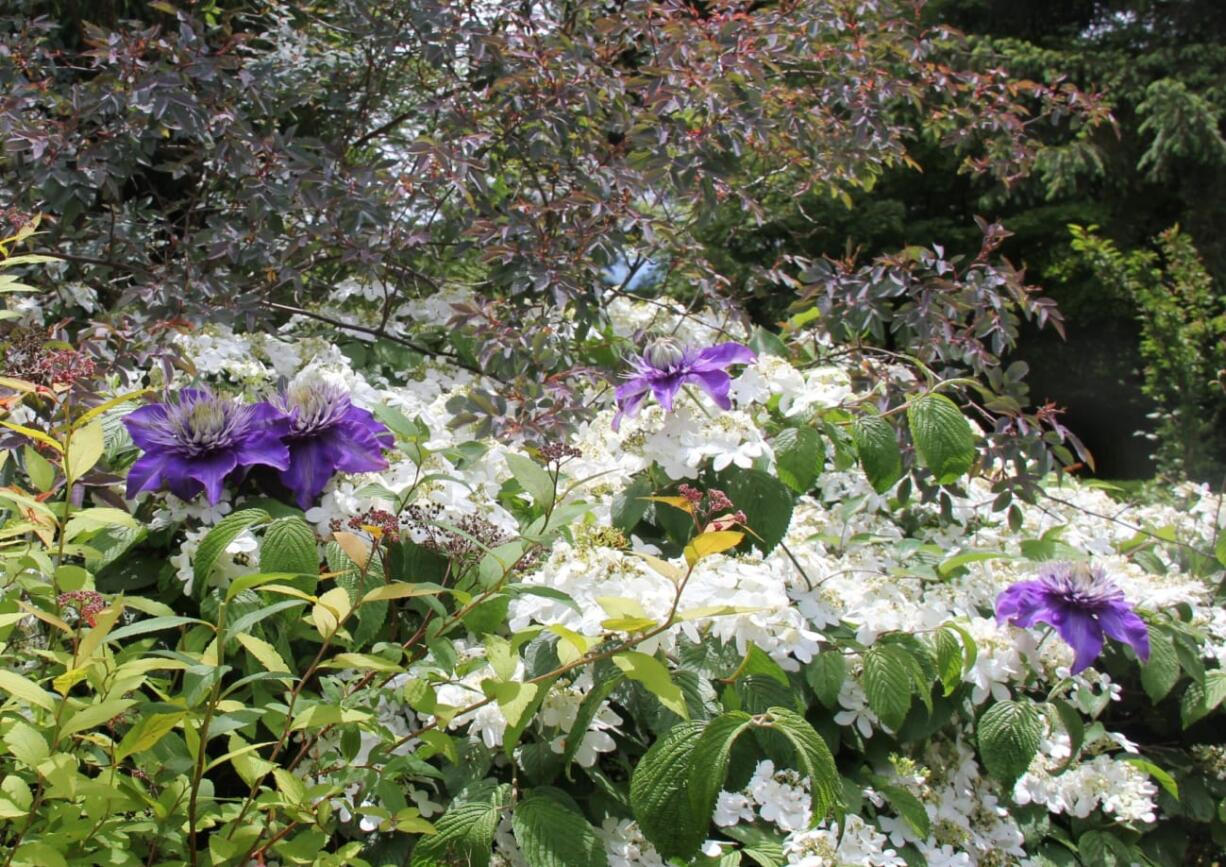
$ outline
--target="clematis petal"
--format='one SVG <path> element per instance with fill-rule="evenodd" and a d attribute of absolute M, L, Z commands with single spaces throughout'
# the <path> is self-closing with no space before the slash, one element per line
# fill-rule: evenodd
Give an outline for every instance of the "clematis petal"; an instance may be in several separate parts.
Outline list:
<path fill-rule="evenodd" d="M 340 455 L 333 442 L 322 437 L 310 437 L 291 441 L 289 446 L 290 456 L 288 467 L 278 474 L 278 478 L 295 496 L 295 500 L 301 508 L 307 509 L 315 502 L 334 473 Z"/>
<path fill-rule="evenodd" d="M 134 462 L 129 469 L 127 479 L 126 496 L 129 500 L 142 491 L 155 489 L 161 486 L 165 469 L 166 456 L 155 452 L 146 452 Z"/>
<path fill-rule="evenodd" d="M 252 424 L 271 427 L 283 433 L 289 430 L 291 423 L 291 417 L 281 409 L 267 401 L 262 401 L 251 406 L 251 414 Z"/>
<path fill-rule="evenodd" d="M 337 456 L 334 470 L 353 473 L 379 471 L 388 468 L 388 461 L 382 456 L 383 443 L 374 430 L 358 422 L 352 423 L 343 419 L 342 422 L 319 435 L 328 438 Z M 350 411 L 364 413 L 369 416 L 365 411 L 354 409 Z"/>
<path fill-rule="evenodd" d="M 729 395 L 731 381 L 730 377 L 721 370 L 695 372 L 686 378 L 690 380 L 696 381 L 721 409 L 728 410 L 732 407 Z"/>
<path fill-rule="evenodd" d="M 635 417 L 638 408 L 647 395 L 649 390 L 645 385 L 641 389 L 632 392 L 628 391 L 625 397 L 620 396 L 621 388 L 617 389 L 619 393 L 617 404 L 618 408 L 612 423 L 612 428 L 615 432 L 619 430 L 621 419 L 625 417 Z"/>
<path fill-rule="evenodd" d="M 685 378 L 684 374 L 675 374 L 654 378 L 651 383 L 651 389 L 656 399 L 666 411 L 672 412 L 674 401 L 683 384 Z"/>
<path fill-rule="evenodd" d="M 191 458 L 172 458 L 167 460 L 167 475 L 173 470 L 177 473 L 181 469 L 184 478 L 197 481 L 199 487 L 178 482 L 184 491 L 194 491 L 187 498 L 189 499 L 202 488 L 210 505 L 214 505 L 221 500 L 226 478 L 239 465 L 234 451 L 227 450 Z M 171 490 L 178 496 L 183 497 L 175 487 L 177 481 L 170 479 Z"/>
<path fill-rule="evenodd" d="M 733 342 L 726 342 L 701 350 L 691 367 L 695 371 L 723 370 L 733 364 L 753 363 L 757 356 L 751 349 L 739 343 Z"/>
<path fill-rule="evenodd" d="M 1076 674 L 1092 664 L 1102 651 L 1103 643 L 1103 629 L 1093 615 L 1086 611 L 1072 608 L 1066 608 L 1059 612 L 1053 624 L 1059 634 L 1074 650 L 1075 658 L 1071 673 Z"/>
<path fill-rule="evenodd" d="M 379 448 L 384 449 L 393 447 L 395 443 L 395 437 L 388 428 L 374 417 L 372 413 L 367 410 L 351 405 L 341 421 L 348 431 L 360 430 L 373 439 Z"/>
<path fill-rule="evenodd" d="M 283 439 L 285 431 L 275 427 L 273 429 L 250 435 L 235 445 L 233 452 L 236 459 L 236 467 L 250 467 L 260 465 L 268 466 L 282 471 L 289 466 L 290 453 Z"/>
<path fill-rule="evenodd" d="M 150 404 L 138 408 L 127 414 L 122 421 L 133 441 L 140 448 L 145 451 L 164 445 L 162 438 L 158 436 L 159 430 L 166 420 L 167 414 L 166 407 L 162 404 Z"/>
<path fill-rule="evenodd" d="M 1111 638 L 1130 645 L 1141 660 L 1148 660 L 1150 651 L 1148 629 L 1144 621 L 1123 602 L 1115 602 L 1098 610 L 1098 620 L 1103 631 Z"/>
<path fill-rule="evenodd" d="M 996 612 L 998 623 L 1003 624 L 1007 622 L 1020 627 L 1031 627 L 1045 611 L 1045 603 L 1042 595 L 1043 585 L 1037 581 L 1023 581 L 1010 586 L 997 597 Z"/>

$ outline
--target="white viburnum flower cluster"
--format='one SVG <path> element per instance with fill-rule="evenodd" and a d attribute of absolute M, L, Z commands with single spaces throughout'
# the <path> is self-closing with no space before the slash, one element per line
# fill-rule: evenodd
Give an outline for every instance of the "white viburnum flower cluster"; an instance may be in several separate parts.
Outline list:
<path fill-rule="evenodd" d="M 610 867 L 667 867 L 667 863 L 643 835 L 635 821 L 608 816 L 596 831 L 603 843 Z"/>
<path fill-rule="evenodd" d="M 995 786 L 983 777 L 972 749 L 961 739 L 954 741 L 939 738 L 928 742 L 922 766 L 905 757 L 892 757 L 890 776 L 893 783 L 911 792 L 924 806 L 930 826 L 928 837 L 920 837 L 912 826 L 900 816 L 879 814 L 885 802 L 877 793 L 869 793 L 879 809 L 878 824 L 894 846 L 912 845 L 929 863 L 943 866 L 1007 863 L 1026 863 L 1022 833 L 1004 805 Z"/>
<path fill-rule="evenodd" d="M 859 468 L 838 469 L 831 454 L 813 492 L 797 498 L 782 545 L 766 554 L 714 555 L 701 560 L 686 582 L 678 611 L 699 611 L 634 649 L 672 654 L 686 641 L 729 645 L 742 655 L 756 645 L 785 671 L 798 671 L 821 650 L 824 632 L 844 623 L 866 649 L 890 632 L 927 633 L 954 621 L 974 639 L 978 654 L 962 676 L 975 706 L 1011 698 L 1036 677 L 1050 685 L 1067 676 L 1073 657 L 1065 643 L 997 622 L 991 612 L 999 593 L 1036 572 L 1022 542 L 1046 539 L 1057 557 L 1092 555 L 1141 612 L 1157 613 L 1188 605 L 1208 661 L 1226 663 L 1226 612 L 1212 605 L 1208 585 L 1169 562 L 1164 572 L 1148 569 L 1126 552 L 1141 528 L 1169 528 L 1209 550 L 1226 521 L 1217 494 L 1205 486 L 1183 485 L 1171 492 L 1173 505 L 1129 505 L 1074 479 L 1044 482 L 1037 508 L 1025 508 L 1016 530 L 991 506 L 997 495 L 985 479 L 966 479 L 960 495 L 950 491 L 954 523 L 941 521 L 936 506 L 911 502 L 905 532 L 887 493 L 875 492 Z M 508 603 L 511 631 L 557 626 L 594 641 L 608 636 L 609 600 L 630 600 L 649 618 L 662 623 L 676 599 L 677 585 L 639 554 L 660 554 L 634 541 L 600 537 L 631 477 L 655 463 L 672 480 L 693 479 L 703 469 L 771 469 L 775 462 L 766 424 L 858 401 L 849 370 L 832 364 L 805 371 L 764 353 L 732 381 L 733 411 L 719 412 L 683 392 L 672 414 L 650 401 L 615 433 L 609 401 L 568 442 L 582 452 L 562 468 L 568 483 L 583 479 L 572 498 L 583 502 L 568 528 L 517 581 L 569 596 L 574 605 L 546 596 L 520 595 Z M 447 522 L 475 514 L 513 536 L 519 527 L 498 497 L 512 476 L 504 455 L 522 451 L 516 442 L 483 442 L 484 456 L 457 466 L 438 452 L 471 438 L 449 427 L 448 400 L 465 395 L 479 380 L 470 373 L 431 361 L 394 382 L 356 369 L 327 341 L 257 338 L 212 328 L 178 340 L 202 373 L 254 389 L 268 389 L 277 376 L 318 376 L 344 384 L 359 407 L 390 407 L 428 427 L 430 455 L 421 467 L 392 450 L 387 471 L 334 478 L 306 517 L 326 539 L 332 526 L 373 508 L 388 508 L 423 475 L 434 479 L 417 489 L 415 503 L 440 506 Z M 970 747 L 945 735 L 929 744 L 925 777 L 895 777 L 924 803 L 933 831 L 923 841 L 884 805 L 873 822 L 850 814 L 842 824 L 809 829 L 807 781 L 763 761 L 744 790 L 719 794 L 716 824 L 769 823 L 785 835 L 788 863 L 815 867 L 851 863 L 895 867 L 904 844 L 915 847 L 931 865 L 988 864 L 993 851 L 1024 863 L 1021 835 L 1002 803 L 999 785 L 982 774 Z M 1013 800 L 1082 819 L 1098 811 L 1109 819 L 1144 825 L 1156 817 L 1156 789 L 1143 770 L 1106 752 L 1087 751 L 1061 774 L 1052 773 L 1069 759 L 1068 737 L 1049 723 L 1038 756 L 1011 792 Z M 438 703 L 461 709 L 487 698 L 482 682 L 496 677 L 479 644 L 456 640 L 462 676 L 429 657 L 414 664 L 408 677 L 436 677 Z M 883 730 L 865 695 L 860 657 L 852 655 L 833 716 L 847 737 L 872 738 Z M 533 722 L 561 753 L 591 684 L 581 680 L 555 685 Z M 665 864 L 634 822 L 610 817 L 597 829 L 613 867 Z M 186 523 L 185 541 L 172 563 L 189 589 L 194 553 L 207 529 L 224 514 L 166 498 L 157 522 Z M 508 722 L 495 701 L 447 721 L 447 731 L 495 750 L 502 746 Z M 625 721 L 606 701 L 583 734 L 575 761 L 589 767 L 615 748 Z M 1089 670 L 1073 678 L 1069 700 L 1091 717 L 1119 696 L 1120 686 Z M 617 298 L 608 311 L 615 332 L 628 335 L 675 321 L 653 306 Z M 254 537 L 248 532 L 233 541 L 218 564 L 220 580 L 259 568 Z M 677 335 L 696 344 L 743 337 L 731 324 L 683 321 Z M 373 726 L 404 738 L 417 723 L 406 708 L 380 704 Z M 442 296 L 406 315 L 440 325 L 459 296 Z M 941 563 L 962 551 L 991 554 L 941 573 Z M 504 863 L 518 863 L 509 845 L 499 851 Z M 1110 749 L 1127 746 L 1109 733 Z M 363 756 L 374 747 L 363 735 Z"/>
<path fill-rule="evenodd" d="M 847 865 L 869 865 L 873 867 L 903 867 L 907 862 L 890 847 L 888 839 L 875 828 L 858 816 L 848 815 L 841 830 L 837 823 L 791 835 L 784 843 L 784 853 L 788 864 L 800 867 L 843 867 Z"/>
<path fill-rule="evenodd" d="M 809 781 L 795 771 L 788 769 L 777 769 L 772 761 L 766 760 L 759 763 L 744 789 L 737 792 L 721 791 L 717 797 L 713 820 L 717 825 L 725 827 L 752 821 L 758 817 L 787 833 L 804 830 L 809 826 L 811 817 Z"/>
<path fill-rule="evenodd" d="M 1069 760 L 1072 745 L 1066 732 L 1057 730 L 1044 737 L 1028 771 L 1015 784 L 1013 796 L 1019 805 L 1036 804 L 1044 806 L 1049 812 L 1083 818 L 1098 810 L 1112 815 L 1121 821 L 1135 823 L 1155 822 L 1157 789 L 1144 770 L 1125 760 L 1117 759 L 1105 752 L 1090 756 L 1085 754 L 1070 767 L 1056 774 Z M 1107 735 L 1104 739 L 1113 745 L 1119 741 Z M 1082 748 L 1092 753 L 1093 743 Z M 1125 741 L 1125 750 L 1132 745 Z"/>
<path fill-rule="evenodd" d="M 210 579 L 210 586 L 227 587 L 233 579 L 245 575 L 259 572 L 259 541 L 250 530 L 245 530 L 228 543 L 216 561 Z M 178 552 L 170 557 L 170 563 L 174 566 L 177 579 L 183 583 L 183 592 L 189 596 L 194 590 L 194 567 L 196 554 L 201 542 L 212 526 L 204 526 L 197 529 L 187 529 Z"/>

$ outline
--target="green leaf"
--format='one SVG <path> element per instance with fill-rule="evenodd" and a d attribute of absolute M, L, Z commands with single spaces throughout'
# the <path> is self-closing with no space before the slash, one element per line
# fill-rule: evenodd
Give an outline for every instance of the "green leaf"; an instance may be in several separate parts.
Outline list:
<path fill-rule="evenodd" d="M 962 648 L 954 632 L 947 628 L 942 628 L 935 633 L 934 642 L 938 672 L 945 696 L 950 696 L 961 682 L 963 671 L 963 659 Z"/>
<path fill-rule="evenodd" d="M 145 716 L 125 734 L 116 751 L 115 760 L 119 762 L 131 755 L 150 749 L 186 717 L 184 712 L 154 714 Z"/>
<path fill-rule="evenodd" d="M 975 458 L 975 437 L 969 423 L 959 408 L 947 397 L 937 394 L 929 394 L 919 398 L 910 404 L 907 411 L 908 422 L 917 453 L 940 484 L 949 484 L 970 470 Z"/>
<path fill-rule="evenodd" d="M 535 789 L 517 804 L 512 815 L 512 830 L 528 867 L 607 867 L 608 860 L 603 843 L 584 816 L 572 809 L 560 798 L 551 797 Z"/>
<path fill-rule="evenodd" d="M 985 712 L 978 722 L 976 732 L 980 756 L 988 772 L 1009 787 L 1027 770 L 1038 748 L 1042 731 L 1040 718 L 1032 703 L 1007 700 L 995 704 Z"/>
<path fill-rule="evenodd" d="M 611 524 L 628 536 L 645 516 L 652 503 L 647 499 L 652 493 L 653 489 L 650 479 L 643 477 L 637 477 L 629 485 L 614 498 L 611 510 Z"/>
<path fill-rule="evenodd" d="M 506 453 L 504 457 L 513 476 L 539 507 L 546 509 L 553 505 L 555 494 L 554 480 L 546 470 L 527 457 L 513 453 Z"/>
<path fill-rule="evenodd" d="M 111 699 L 84 706 L 61 725 L 58 733 L 60 738 L 64 738 L 71 734 L 93 728 L 112 719 L 126 711 L 136 703 L 134 699 Z"/>
<path fill-rule="evenodd" d="M 842 803 L 842 783 L 833 757 L 825 741 L 801 715 L 789 709 L 781 707 L 773 707 L 768 710 L 769 727 L 784 735 L 795 749 L 801 766 L 799 770 L 809 778 L 812 798 L 812 823 L 816 825 L 824 819 L 831 809 L 838 808 Z"/>
<path fill-rule="evenodd" d="M 1059 699 L 1053 699 L 1048 703 L 1056 709 L 1062 724 L 1070 740 L 1068 757 L 1054 773 L 1058 774 L 1069 767 L 1077 758 L 1085 740 L 1085 724 L 1078 710 L 1065 700 Z"/>
<path fill-rule="evenodd" d="M 790 524 L 794 502 L 792 493 L 786 485 L 769 474 L 755 469 L 745 470 L 732 466 L 719 473 L 720 487 L 730 498 L 735 508 L 743 511 L 747 518 L 749 529 L 754 532 L 748 534 L 750 543 L 765 554 L 774 549 L 783 539 Z"/>
<path fill-rule="evenodd" d="M 206 622 L 197 618 L 175 615 L 150 618 L 134 622 L 108 633 L 106 637 L 106 642 L 111 643 L 154 632 L 191 624 L 201 624 Z"/>
<path fill-rule="evenodd" d="M 666 859 L 674 855 L 686 857 L 696 852 L 706 838 L 709 822 L 695 822 L 687 791 L 691 774 L 693 754 L 706 725 L 700 722 L 682 722 L 669 729 L 639 760 L 631 775 L 630 796 L 633 813 L 644 835 Z"/>
<path fill-rule="evenodd" d="M 221 519 L 202 540 L 196 552 L 193 567 L 193 595 L 198 599 L 202 599 L 206 592 L 210 575 L 215 565 L 227 546 L 237 538 L 244 530 L 257 525 L 267 523 L 272 519 L 269 513 L 260 509 L 244 509 L 232 513 Z"/>
<path fill-rule="evenodd" d="M 1078 852 L 1082 864 L 1086 867 L 1130 867 L 1141 862 L 1124 842 L 1115 835 L 1105 831 L 1092 830 L 1081 834 L 1078 840 Z"/>
<path fill-rule="evenodd" d="M 305 606 L 305 601 L 294 599 L 288 599 L 252 611 L 235 620 L 226 630 L 223 642 L 223 647 L 228 642 L 233 640 L 236 635 L 247 631 L 258 622 L 291 608 Z"/>
<path fill-rule="evenodd" d="M 265 528 L 260 548 L 260 570 L 265 573 L 278 572 L 311 575 L 318 575 L 320 560 L 314 531 L 306 521 L 296 516 L 277 518 Z"/>
<path fill-rule="evenodd" d="M 623 675 L 617 674 L 599 678 L 591 690 L 585 695 L 569 732 L 566 736 L 561 760 L 563 767 L 568 770 L 592 721 L 603 703 L 613 691 L 623 680 Z"/>
<path fill-rule="evenodd" d="M 682 691 L 672 680 L 666 666 L 654 657 L 635 651 L 627 651 L 613 656 L 612 660 L 629 678 L 643 684 L 646 689 L 656 696 L 665 707 L 684 719 L 688 719 L 689 714 Z"/>
<path fill-rule="evenodd" d="M 717 797 L 724 784 L 733 746 L 738 737 L 752 725 L 752 718 L 748 713 L 733 711 L 719 716 L 709 722 L 698 741 L 691 756 L 688 789 L 690 812 L 689 824 L 705 828 L 710 823 Z"/>
<path fill-rule="evenodd" d="M 804 673 L 806 681 L 824 706 L 832 710 L 836 708 L 838 696 L 846 677 L 846 660 L 839 650 L 829 650 L 821 653 L 806 665 Z"/>
<path fill-rule="evenodd" d="M 1181 723 L 1185 729 L 1199 721 L 1219 706 L 1226 698 L 1226 670 L 1213 670 L 1205 673 L 1204 684 L 1192 681 L 1181 697 L 1180 708 Z"/>
<path fill-rule="evenodd" d="M 883 493 L 891 488 L 902 476 L 903 472 L 901 451 L 899 447 L 895 430 L 889 422 L 878 416 L 863 416 L 854 423 L 852 430 L 853 439 L 861 465 L 870 483 L 877 493 Z"/>
<path fill-rule="evenodd" d="M 761 713 L 774 706 L 804 707 L 795 691 L 789 686 L 782 685 L 772 678 L 762 675 L 751 675 L 738 678 L 734 686 L 741 709 L 751 713 Z"/>
<path fill-rule="evenodd" d="M 881 644 L 872 647 L 865 653 L 863 674 L 864 688 L 870 707 L 884 725 L 892 731 L 897 731 L 905 719 L 910 707 L 914 691 L 914 679 L 912 668 L 916 663 L 905 650 L 895 645 Z"/>
<path fill-rule="evenodd" d="M 434 822 L 437 834 L 420 838 L 413 850 L 410 867 L 455 867 L 461 865 L 476 867 L 487 867 L 492 853 L 494 836 L 502 810 L 509 801 L 510 787 L 506 784 L 477 786 L 472 793 L 467 789 L 460 794 L 445 814 Z"/>
<path fill-rule="evenodd" d="M 791 357 L 786 343 L 775 333 L 759 327 L 755 327 L 748 344 L 758 355 L 772 355 L 786 360 Z"/>
<path fill-rule="evenodd" d="M 720 829 L 722 834 L 741 843 L 743 847 L 741 851 L 760 867 L 785 867 L 788 863 L 788 859 L 784 851 L 782 835 L 770 833 L 753 825 L 743 824 Z"/>
<path fill-rule="evenodd" d="M 23 449 L 23 462 L 26 473 L 34 487 L 39 491 L 44 492 L 49 491 L 54 484 L 56 473 L 55 466 L 40 455 L 32 445 L 26 445 Z"/>
<path fill-rule="evenodd" d="M 912 829 L 920 839 L 927 839 L 931 829 L 931 822 L 923 802 L 909 790 L 880 776 L 873 776 L 872 781 L 873 787 L 888 799 L 892 808 Z"/>
<path fill-rule="evenodd" d="M 958 572 L 971 563 L 1002 559 L 1012 559 L 1011 555 L 997 551 L 986 551 L 968 550 L 949 557 L 939 563 L 937 567 L 938 573 L 942 578 L 946 578 Z"/>
<path fill-rule="evenodd" d="M 786 428 L 778 434 L 773 444 L 776 460 L 776 468 L 779 478 L 795 492 L 803 494 L 810 490 L 821 472 L 824 462 L 825 452 L 822 438 L 814 429 L 807 427 L 801 428 Z"/>
<path fill-rule="evenodd" d="M 1140 671 L 1142 685 L 1151 702 L 1157 703 L 1167 696 L 1178 680 L 1181 670 L 1173 640 L 1166 632 L 1151 625 L 1148 627 L 1150 654 L 1148 661 L 1142 663 Z"/>

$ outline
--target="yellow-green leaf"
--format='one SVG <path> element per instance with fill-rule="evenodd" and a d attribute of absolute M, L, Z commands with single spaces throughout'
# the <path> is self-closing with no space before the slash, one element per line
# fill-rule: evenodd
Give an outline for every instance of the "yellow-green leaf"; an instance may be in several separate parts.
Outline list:
<path fill-rule="evenodd" d="M 49 446 L 58 452 L 62 454 L 64 450 L 62 445 L 51 436 L 39 430 L 4 420 L 0 420 L 0 425 Z"/>
<path fill-rule="evenodd" d="M 744 533 L 737 531 L 721 530 L 701 534 L 693 539 L 686 547 L 684 553 L 687 562 L 692 565 L 703 558 L 715 554 L 734 548 L 744 539 Z"/>
<path fill-rule="evenodd" d="M 95 420 L 74 432 L 70 438 L 68 450 L 64 455 L 64 464 L 66 475 L 73 480 L 78 479 L 94 467 L 104 452 L 105 442 L 103 426 L 101 420 Z"/>
<path fill-rule="evenodd" d="M 10 487 L 0 488 L 0 500 L 6 500 L 12 503 L 18 511 L 25 510 L 35 512 L 48 518 L 53 522 L 57 520 L 55 513 L 47 506 L 16 488 Z"/>
<path fill-rule="evenodd" d="M 40 732 L 24 721 L 16 720 L 4 736 L 3 740 L 10 753 L 20 761 L 31 768 L 36 767 L 51 754 L 46 740 Z"/>
<path fill-rule="evenodd" d="M 666 666 L 654 657 L 634 650 L 614 655 L 611 660 L 631 679 L 640 682 L 649 691 L 656 696 L 665 707 L 684 719 L 689 719 L 688 710 L 681 689 L 672 681 Z"/>
<path fill-rule="evenodd" d="M 53 695 L 47 692 L 30 680 L 12 671 L 0 669 L 0 689 L 14 697 L 49 711 L 54 709 L 56 699 Z"/>
<path fill-rule="evenodd" d="M 181 712 L 154 714 L 143 718 L 125 734 L 116 751 L 116 762 L 120 762 L 129 756 L 152 748 L 167 734 L 185 718 L 186 714 Z"/>
<path fill-rule="evenodd" d="M 55 677 L 52 682 L 53 688 L 63 696 L 67 696 L 68 692 L 78 683 L 85 679 L 88 675 L 91 666 L 88 665 L 71 669 Z"/>
<path fill-rule="evenodd" d="M 22 452 L 24 465 L 27 475 L 35 488 L 41 492 L 47 492 L 54 486 L 56 472 L 54 465 L 41 456 L 33 446 L 27 445 Z"/>
<path fill-rule="evenodd" d="M 648 496 L 640 499 L 666 504 L 689 514 L 693 514 L 694 508 L 693 503 L 684 497 L 674 496 Z"/>
<path fill-rule="evenodd" d="M 269 643 L 255 636 L 243 633 L 239 633 L 236 637 L 238 642 L 267 670 L 273 672 L 289 673 L 290 669 L 276 649 Z"/>
<path fill-rule="evenodd" d="M 431 595 L 435 595 L 445 592 L 445 588 L 435 585 L 412 584 L 401 582 L 394 582 L 376 587 L 367 593 L 362 599 L 362 604 L 372 602 Z"/>
<path fill-rule="evenodd" d="M 321 636 L 327 638 L 333 635 L 339 627 L 340 622 L 344 621 L 351 610 L 348 591 L 340 587 L 336 587 L 323 594 L 313 608 L 312 613 L 312 619 Z"/>
<path fill-rule="evenodd" d="M 73 429 L 80 429 L 108 411 L 127 402 L 135 400 L 151 392 L 152 389 L 146 388 L 122 394 L 88 410 L 73 422 Z"/>
<path fill-rule="evenodd" d="M 91 659 L 115 624 L 123 612 L 124 606 L 122 600 L 118 600 L 109 607 L 102 610 L 96 615 L 95 624 L 80 642 L 74 660 L 84 662 Z"/>
<path fill-rule="evenodd" d="M 109 507 L 93 507 L 77 511 L 72 513 L 64 529 L 65 538 L 71 540 L 83 532 L 110 527 L 120 526 L 135 530 L 141 526 L 130 514 L 120 509 Z"/>
<path fill-rule="evenodd" d="M 597 603 L 609 614 L 610 618 L 602 622 L 602 626 L 610 630 L 630 632 L 646 630 L 658 624 L 655 620 L 649 617 L 638 601 L 630 598 L 603 596 L 596 599 Z"/>
<path fill-rule="evenodd" d="M 354 564 L 360 569 L 365 569 L 370 558 L 371 550 L 369 544 L 363 539 L 355 534 L 346 532 L 338 532 L 333 534 L 333 539 Z"/>
<path fill-rule="evenodd" d="M 341 653 L 319 666 L 325 668 L 350 669 L 394 673 L 403 672 L 403 667 L 384 658 L 368 654 L 352 653 Z"/>
<path fill-rule="evenodd" d="M 641 559 L 651 567 L 656 572 L 674 583 L 679 582 L 684 575 L 684 571 L 678 567 L 666 561 L 646 553 L 635 552 L 635 555 Z"/>
<path fill-rule="evenodd" d="M 66 721 L 60 728 L 60 736 L 63 737 L 81 731 L 93 728 L 110 720 L 122 713 L 135 704 L 135 700 L 127 699 L 115 699 L 85 706 Z"/>

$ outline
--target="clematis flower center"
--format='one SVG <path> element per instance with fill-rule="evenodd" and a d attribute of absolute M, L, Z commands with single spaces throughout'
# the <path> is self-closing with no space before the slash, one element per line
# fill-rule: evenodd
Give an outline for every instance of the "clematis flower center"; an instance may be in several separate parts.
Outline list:
<path fill-rule="evenodd" d="M 673 337 L 662 337 L 654 340 L 646 347 L 643 356 L 648 363 L 659 370 L 668 370 L 680 364 L 685 357 L 685 347 Z"/>
<path fill-rule="evenodd" d="M 1052 589 L 1067 599 L 1070 603 L 1087 608 L 1093 608 L 1123 598 L 1123 592 L 1106 574 L 1102 569 L 1097 569 L 1085 563 L 1075 563 L 1065 569 L 1059 570 L 1047 578 L 1047 582 Z"/>
<path fill-rule="evenodd" d="M 229 399 L 204 392 L 192 395 L 183 395 L 177 403 L 167 403 L 165 419 L 158 432 L 164 445 L 186 456 L 194 457 L 229 447 L 244 435 L 250 423 L 251 408 Z"/>
<path fill-rule="evenodd" d="M 343 388 L 331 383 L 317 381 L 296 383 L 289 386 L 279 401 L 281 408 L 292 418 L 291 437 L 311 436 L 336 425 L 342 420 L 350 406 L 349 396 Z"/>

